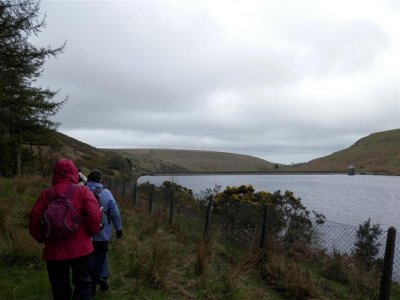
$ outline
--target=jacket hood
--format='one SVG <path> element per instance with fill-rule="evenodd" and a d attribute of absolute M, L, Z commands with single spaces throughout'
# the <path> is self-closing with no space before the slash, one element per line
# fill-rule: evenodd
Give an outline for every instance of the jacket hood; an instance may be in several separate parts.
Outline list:
<path fill-rule="evenodd" d="M 54 185 L 62 182 L 78 184 L 78 170 L 72 160 L 68 159 L 60 159 L 58 160 L 57 160 L 53 168 L 53 173 L 52 184 Z"/>

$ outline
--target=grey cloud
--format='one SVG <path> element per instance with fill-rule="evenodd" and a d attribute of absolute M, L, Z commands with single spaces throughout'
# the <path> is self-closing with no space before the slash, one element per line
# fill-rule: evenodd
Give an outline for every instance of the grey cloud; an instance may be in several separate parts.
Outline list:
<path fill-rule="evenodd" d="M 306 18 L 288 19 L 266 14 L 270 27 L 280 39 L 273 41 L 266 32 L 252 43 L 226 38 L 222 25 L 204 10 L 187 10 L 175 8 L 169 1 L 97 2 L 43 2 L 48 18 L 48 29 L 39 36 L 38 43 L 57 45 L 67 39 L 66 52 L 47 64 L 41 83 L 56 89 L 61 88 L 60 98 L 69 94 L 69 101 L 55 118 L 62 123 L 61 131 L 99 147 L 133 147 L 203 149 L 253 154 L 276 162 L 295 162 L 308 160 L 348 147 L 358 138 L 373 132 L 399 127 L 399 98 L 395 75 L 392 70 L 378 69 L 375 61 L 394 49 L 387 32 L 371 19 L 356 18 L 346 21 L 329 18 Z M 346 78 L 345 84 L 354 88 L 340 94 L 342 81 L 325 93 L 318 82 L 334 85 L 337 78 Z M 314 80 L 319 90 L 303 90 L 306 80 Z"/>
<path fill-rule="evenodd" d="M 321 76 L 325 76 L 331 73 L 341 73 L 358 71 L 373 66 L 375 58 L 389 46 L 389 38 L 378 25 L 369 20 L 361 19 L 348 21 L 328 20 L 302 21 L 298 23 L 291 24 L 291 27 L 287 29 L 287 34 L 290 40 L 306 48 L 307 53 L 304 63 L 305 69 L 309 68 L 311 72 L 316 72 L 315 75 Z"/>

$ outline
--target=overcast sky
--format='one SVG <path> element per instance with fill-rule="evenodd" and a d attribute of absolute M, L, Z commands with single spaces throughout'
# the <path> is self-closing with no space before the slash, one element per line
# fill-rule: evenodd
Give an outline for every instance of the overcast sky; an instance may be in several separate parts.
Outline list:
<path fill-rule="evenodd" d="M 308 161 L 349 147 L 359 139 L 372 133 L 400 127 L 399 79 L 400 75 L 400 24 L 398 0 L 357 1 L 353 0 L 321 0 L 205 1 L 144 0 L 140 1 L 41 1 L 41 12 L 46 14 L 47 25 L 37 38 L 39 45 L 55 47 L 67 42 L 64 53 L 46 63 L 44 73 L 38 84 L 59 91 L 59 99 L 69 96 L 68 101 L 55 118 L 61 123 L 59 131 L 93 146 L 103 148 L 163 148 L 212 150 L 252 155 L 274 162 L 289 164 Z"/>

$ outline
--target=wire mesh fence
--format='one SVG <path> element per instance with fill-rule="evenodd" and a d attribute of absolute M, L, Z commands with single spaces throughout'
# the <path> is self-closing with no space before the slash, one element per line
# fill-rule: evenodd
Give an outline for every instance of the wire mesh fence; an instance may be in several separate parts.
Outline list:
<path fill-rule="evenodd" d="M 320 248 L 331 254 L 335 252 L 338 252 L 350 255 L 354 255 L 356 251 L 357 232 L 359 228 L 358 226 L 344 224 L 328 221 L 323 224 L 317 225 L 315 229 L 315 235 L 317 238 L 316 245 Z M 383 261 L 385 253 L 385 249 L 388 230 L 384 230 L 376 237 L 375 244 L 377 247 L 377 252 L 374 259 Z M 397 234 L 396 241 L 396 245 L 393 260 L 393 280 L 400 283 L 400 249 L 399 245 L 400 239 Z"/>
<path fill-rule="evenodd" d="M 208 198 L 204 196 L 193 201 L 193 196 L 190 190 L 183 188 L 184 193 L 175 193 L 171 186 L 155 187 L 149 183 L 144 183 L 137 187 L 135 184 L 106 178 L 105 183 L 117 196 L 137 202 L 134 204 L 145 206 L 149 213 L 155 214 L 163 218 L 170 223 L 179 223 L 182 216 L 200 224 L 200 228 L 204 228 L 207 216 Z M 269 219 L 267 223 L 263 225 L 264 210 L 248 203 L 237 203 L 222 207 L 212 206 L 212 218 L 210 229 L 217 228 L 235 242 L 242 245 L 248 245 L 252 243 L 262 244 L 263 226 L 266 225 L 268 233 L 266 239 L 271 240 L 287 239 L 289 225 L 278 231 L 274 230 L 277 225 L 273 213 L 268 215 Z M 338 223 L 327 220 L 323 223 L 319 223 L 312 219 L 312 235 L 309 240 L 310 246 L 323 251 L 328 255 L 335 253 L 339 253 L 347 255 L 354 255 L 356 251 L 357 234 L 359 226 Z M 377 251 L 374 257 L 376 261 L 383 261 L 388 230 L 383 228 L 374 241 Z M 392 268 L 393 272 L 392 279 L 400 284 L 400 239 L 397 234 Z M 300 234 L 295 232 L 291 235 Z"/>

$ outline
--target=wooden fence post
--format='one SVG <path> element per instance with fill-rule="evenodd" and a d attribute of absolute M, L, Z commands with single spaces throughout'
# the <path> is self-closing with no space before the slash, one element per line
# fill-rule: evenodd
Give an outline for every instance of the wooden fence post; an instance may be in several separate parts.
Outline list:
<path fill-rule="evenodd" d="M 203 242 L 208 237 L 209 233 L 209 228 L 211 219 L 211 215 L 213 204 L 213 195 L 210 195 L 209 197 L 209 201 L 207 209 L 206 216 L 205 224 L 203 236 Z"/>
<path fill-rule="evenodd" d="M 268 212 L 269 210 L 268 205 L 265 205 L 264 209 L 263 218 L 262 229 L 260 243 L 260 249 L 262 250 L 266 248 L 267 244 L 267 230 Z"/>
<path fill-rule="evenodd" d="M 174 189 L 171 189 L 170 200 L 170 209 L 169 224 L 171 225 L 173 223 L 174 209 Z"/>
<path fill-rule="evenodd" d="M 149 209 L 149 213 L 152 213 L 153 204 L 154 192 L 154 188 L 155 187 L 151 186 L 150 194 Z"/>
<path fill-rule="evenodd" d="M 394 227 L 390 227 L 388 230 L 384 260 L 382 274 L 380 286 L 379 296 L 379 300 L 389 300 L 391 291 L 392 274 L 394 254 L 395 246 L 396 234 L 396 230 Z"/>

